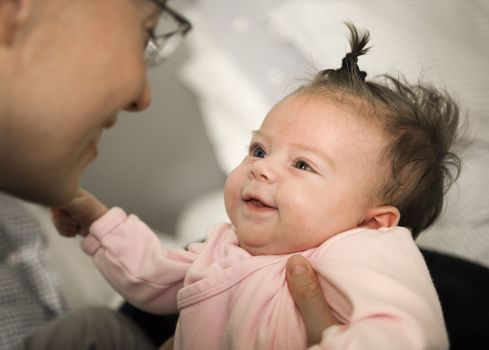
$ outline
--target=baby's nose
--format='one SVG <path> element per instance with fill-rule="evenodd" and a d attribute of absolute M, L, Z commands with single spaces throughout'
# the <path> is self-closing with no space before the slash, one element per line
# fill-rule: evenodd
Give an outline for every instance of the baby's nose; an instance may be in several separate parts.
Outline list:
<path fill-rule="evenodd" d="M 250 169 L 250 177 L 256 180 L 266 181 L 271 182 L 275 181 L 276 175 L 275 165 L 271 159 L 267 157 L 254 162 Z"/>

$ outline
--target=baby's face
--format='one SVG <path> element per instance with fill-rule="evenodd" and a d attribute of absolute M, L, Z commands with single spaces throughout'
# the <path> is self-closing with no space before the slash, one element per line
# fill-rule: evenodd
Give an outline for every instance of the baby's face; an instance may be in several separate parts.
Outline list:
<path fill-rule="evenodd" d="M 293 95 L 278 103 L 267 115 L 260 128 L 252 137 L 249 153 L 238 167 L 229 175 L 225 187 L 225 201 L 227 213 L 236 229 L 242 247 L 252 254 L 287 254 L 315 247 L 336 234 L 353 228 L 363 226 L 376 205 L 373 195 L 384 177 L 385 167 L 379 165 L 381 152 L 385 144 L 379 131 L 371 126 L 350 107 L 331 99 L 302 95 Z"/>

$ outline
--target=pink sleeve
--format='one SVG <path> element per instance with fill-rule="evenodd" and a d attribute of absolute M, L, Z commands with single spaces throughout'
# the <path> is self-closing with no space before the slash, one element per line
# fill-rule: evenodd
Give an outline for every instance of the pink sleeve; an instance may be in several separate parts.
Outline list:
<path fill-rule="evenodd" d="M 88 255 L 92 256 L 97 267 L 110 284 L 127 300 L 132 304 L 146 311 L 159 314 L 177 312 L 176 294 L 183 285 L 183 281 L 186 273 L 198 253 L 198 244 L 192 244 L 192 251 L 187 251 L 183 249 L 167 249 L 163 248 L 157 236 L 137 217 L 133 215 L 127 216 L 121 208 L 112 208 L 107 214 L 91 225 L 89 234 L 82 242 L 82 248 Z"/>
<path fill-rule="evenodd" d="M 334 241 L 318 260 L 313 262 L 315 269 L 319 272 L 321 283 L 328 302 L 343 325 L 330 327 L 324 331 L 321 343 L 310 348 L 310 350 L 329 349 L 373 349 L 377 350 L 408 349 L 448 349 L 448 338 L 446 332 L 440 303 L 423 258 L 412 240 L 408 231 L 404 233 L 400 227 L 378 232 L 373 230 L 362 232 L 358 235 L 351 235 Z"/>

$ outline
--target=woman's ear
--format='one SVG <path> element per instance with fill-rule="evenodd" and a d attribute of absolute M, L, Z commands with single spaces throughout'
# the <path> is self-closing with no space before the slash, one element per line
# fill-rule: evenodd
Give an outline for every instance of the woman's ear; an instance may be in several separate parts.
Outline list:
<path fill-rule="evenodd" d="M 396 207 L 392 206 L 381 206 L 383 207 L 378 207 L 368 210 L 363 221 L 361 222 L 359 226 L 373 229 L 377 229 L 383 227 L 392 227 L 396 226 L 399 222 L 400 218 L 400 212 Z"/>
<path fill-rule="evenodd" d="M 12 42 L 15 32 L 17 26 L 20 21 L 25 17 L 27 5 L 27 0 L 0 0 L 0 46 L 8 45 Z"/>

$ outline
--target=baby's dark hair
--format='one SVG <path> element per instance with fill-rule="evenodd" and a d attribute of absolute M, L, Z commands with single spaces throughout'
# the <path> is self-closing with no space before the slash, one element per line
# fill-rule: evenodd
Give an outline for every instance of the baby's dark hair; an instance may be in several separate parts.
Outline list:
<path fill-rule="evenodd" d="M 440 216 L 444 203 L 444 196 L 446 192 L 459 175 L 461 167 L 461 161 L 451 150 L 458 137 L 459 117 L 459 108 L 454 99 L 444 90 L 440 90 L 429 84 L 418 82 L 412 85 L 404 79 L 386 75 L 379 76 L 372 80 L 366 80 L 366 73 L 360 70 L 357 64 L 358 58 L 369 50 L 366 46 L 370 37 L 368 30 L 360 34 L 352 23 L 346 23 L 351 33 L 350 45 L 352 50 L 343 58 L 341 68 L 320 71 L 311 82 L 298 89 L 295 93 L 318 94 L 324 93 L 335 98 L 347 98 L 352 102 L 358 101 L 370 111 L 369 116 L 381 129 L 388 140 L 381 159 L 391 163 L 391 173 L 383 179 L 381 188 L 378 194 L 384 205 L 391 205 L 397 207 L 401 214 L 399 225 L 411 228 L 414 239 L 423 230 L 430 226 Z"/>

